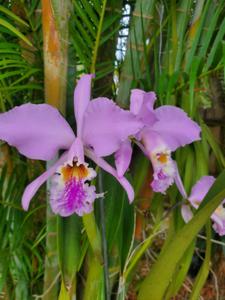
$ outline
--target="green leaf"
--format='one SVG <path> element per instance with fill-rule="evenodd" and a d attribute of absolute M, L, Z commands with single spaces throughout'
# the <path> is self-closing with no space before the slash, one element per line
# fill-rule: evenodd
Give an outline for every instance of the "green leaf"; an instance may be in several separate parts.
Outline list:
<path fill-rule="evenodd" d="M 194 116 L 197 105 L 196 100 L 194 97 L 194 92 L 196 81 L 196 79 L 200 63 L 201 62 L 201 58 L 199 57 L 193 57 L 192 62 L 192 64 L 190 68 L 190 74 L 189 72 L 190 79 L 189 92 L 190 90 L 189 108 L 189 113 L 192 118 Z"/>
<path fill-rule="evenodd" d="M 91 21 L 89 17 L 88 17 L 83 9 L 77 1 L 73 1 L 74 5 L 74 7 L 78 15 L 81 19 L 81 20 L 85 25 L 89 31 L 93 38 L 95 38 L 95 32 L 94 27 L 92 23 L 92 19 Z"/>
<path fill-rule="evenodd" d="M 220 15 L 224 5 L 223 1 L 219 2 L 221 3 L 216 3 L 212 1 L 212 3 L 211 3 L 207 13 L 208 15 L 206 18 L 204 26 L 204 33 L 206 30 L 206 34 L 202 34 L 200 42 L 201 47 L 199 49 L 199 56 L 201 57 L 205 57 L 206 54 L 211 40 L 215 32 L 218 19 Z"/>
<path fill-rule="evenodd" d="M 191 13 L 190 8 L 191 10 L 192 2 L 194 1 L 190 0 L 183 0 L 178 3 L 178 5 L 179 5 L 177 9 L 177 28 L 179 29 L 177 33 L 178 35 L 178 45 L 175 64 L 174 69 L 176 71 L 180 70 L 180 66 L 182 62 L 182 59 L 184 51 L 185 34 L 186 32 L 185 31 L 189 22 L 189 17 Z"/>
<path fill-rule="evenodd" d="M 105 297 L 101 294 L 104 293 L 104 288 L 103 265 L 99 263 L 99 261 L 90 253 L 89 257 L 88 272 L 87 279 L 85 283 L 85 286 L 83 300 L 88 300 L 92 299 L 101 300 Z"/>
<path fill-rule="evenodd" d="M 99 22 L 98 17 L 95 11 L 90 3 L 90 1 L 85 0 L 81 0 L 81 1 L 83 5 L 83 10 L 84 10 L 86 14 L 87 12 L 87 17 L 89 17 L 93 22 L 96 27 L 97 27 Z"/>
<path fill-rule="evenodd" d="M 122 270 L 126 262 L 127 257 L 128 257 L 131 245 L 132 245 L 135 219 L 134 206 L 129 203 L 127 196 L 124 190 L 118 182 L 110 175 L 104 172 L 103 173 L 103 181 L 104 191 L 106 192 L 104 200 L 105 211 L 106 229 L 106 233 L 109 255 L 111 265 L 115 268 L 115 263 L 120 263 L 120 269 Z"/>
<path fill-rule="evenodd" d="M 148 30 L 151 22 L 151 16 L 152 16 L 156 0 L 151 1 L 147 0 L 138 0 L 135 4 L 135 8 L 133 14 L 132 23 L 131 28 L 129 32 L 128 42 L 127 43 L 128 47 L 122 69 L 119 88 L 117 99 L 117 102 L 124 106 L 128 104 L 130 90 L 132 85 L 133 78 L 138 78 L 138 74 L 142 74 L 147 66 L 144 62 L 144 47 L 143 42 L 144 38 L 142 34 L 147 35 Z"/>
<path fill-rule="evenodd" d="M 195 239 L 186 251 L 185 251 L 183 256 L 179 263 L 178 262 L 176 270 L 174 273 L 173 278 L 170 284 L 166 293 L 165 300 L 169 300 L 174 296 L 176 295 L 182 285 L 185 278 L 189 269 L 190 265 L 192 261 L 193 255 L 195 248 L 195 241 L 196 243 Z"/>
<path fill-rule="evenodd" d="M 216 36 L 212 46 L 209 54 L 205 65 L 204 67 L 204 71 L 207 71 L 209 69 L 213 62 L 217 51 L 220 44 L 224 37 L 225 33 L 225 20 L 224 18 L 221 25 L 220 23 L 220 28 Z"/>
<path fill-rule="evenodd" d="M 58 300 L 69 300 L 71 299 L 70 295 L 65 287 L 64 283 L 62 280 L 61 285 L 60 292 Z"/>
<path fill-rule="evenodd" d="M 84 226 L 93 252 L 96 258 L 98 259 L 101 264 L 103 260 L 102 256 L 102 252 L 101 239 L 100 233 L 98 227 L 96 223 L 94 212 L 91 212 L 91 213 L 83 215 L 82 219 L 83 219 Z"/>
<path fill-rule="evenodd" d="M 141 258 L 144 253 L 151 245 L 153 241 L 155 236 L 157 235 L 157 231 L 159 228 L 161 224 L 157 224 L 154 228 L 152 232 L 149 237 L 148 237 L 140 244 L 136 247 L 127 260 L 127 262 L 125 266 L 124 274 L 123 276 L 126 281 L 128 277 L 132 271 L 135 267 L 138 262 Z"/>
<path fill-rule="evenodd" d="M 206 243 L 206 251 L 204 261 L 199 271 L 196 279 L 194 284 L 192 288 L 192 292 L 190 296 L 190 300 L 198 300 L 200 295 L 201 290 L 204 285 L 204 284 L 207 279 L 209 272 L 210 267 L 211 247 L 211 235 L 212 237 L 211 228 L 211 222 L 209 221 L 206 226 L 206 234 L 207 238 Z"/>
<path fill-rule="evenodd" d="M 61 272 L 65 287 L 67 290 L 71 290 L 73 280 L 76 273 L 78 269 L 81 253 L 81 222 L 79 216 L 75 215 L 64 218 L 58 216 L 58 228 L 57 232 L 58 236 L 58 252 Z"/>
<path fill-rule="evenodd" d="M 127 258 L 133 247 L 134 237 L 135 224 L 135 220 L 136 216 L 134 210 L 134 205 L 130 204 L 127 200 L 125 202 L 123 214 L 123 220 L 122 227 L 120 231 L 121 232 L 120 247 L 120 266 L 123 271 L 124 266 L 126 263 Z"/>
<path fill-rule="evenodd" d="M 18 37 L 20 38 L 26 43 L 30 46 L 32 46 L 32 44 L 28 39 L 28 38 L 12 25 L 7 21 L 2 18 L 0 18 L 0 25 L 1 25 L 8 29 L 9 30 Z"/>
<path fill-rule="evenodd" d="M 144 281 L 141 286 L 140 291 L 138 297 L 139 300 L 147 300 L 151 299 L 158 300 L 162 300 L 165 294 L 166 290 L 175 271 L 176 267 L 183 255 L 184 251 L 186 251 L 200 230 L 214 211 L 219 205 L 225 197 L 225 189 L 224 185 L 225 177 L 225 171 L 223 171 L 217 179 L 205 197 L 203 201 L 192 220 L 181 229 L 177 233 L 174 238 L 167 246 L 159 257 L 157 261 Z"/>
<path fill-rule="evenodd" d="M 225 159 L 222 151 L 220 147 L 218 142 L 216 141 L 214 136 L 213 135 L 212 131 L 210 129 L 205 123 L 201 122 L 202 133 L 205 137 L 208 143 L 211 147 L 214 154 L 221 168 L 225 168 Z"/>
<path fill-rule="evenodd" d="M 199 43 L 200 35 L 203 34 L 203 27 L 206 14 L 210 5 L 211 0 L 203 1 L 205 0 L 199 0 L 196 4 L 195 9 L 193 13 L 193 18 L 192 23 L 189 29 L 189 35 L 187 43 L 187 50 L 185 54 L 185 69 L 184 67 L 185 72 L 189 72 L 190 68 L 191 68 L 198 44 Z"/>
<path fill-rule="evenodd" d="M 0 6 L 0 12 L 2 12 L 10 17 L 17 22 L 27 27 L 29 27 L 29 25 L 23 20 L 9 10 L 5 7 L 1 5 Z"/>
<path fill-rule="evenodd" d="M 223 55 L 222 59 L 223 63 L 223 77 L 225 81 L 225 41 L 222 42 L 223 51 Z"/>

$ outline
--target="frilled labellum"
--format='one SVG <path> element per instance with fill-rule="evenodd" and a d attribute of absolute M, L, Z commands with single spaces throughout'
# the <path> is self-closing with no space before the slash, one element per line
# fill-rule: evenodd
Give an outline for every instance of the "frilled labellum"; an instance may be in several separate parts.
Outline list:
<path fill-rule="evenodd" d="M 95 186 L 90 184 L 91 180 L 96 177 L 96 172 L 85 163 L 79 165 L 77 161 L 75 161 L 71 164 L 66 163 L 62 166 L 60 166 L 52 178 L 51 182 L 50 197 L 50 201 L 51 207 L 54 213 L 65 217 L 75 213 L 80 216 L 84 214 L 90 213 L 93 209 L 93 204 L 95 199 L 104 195 L 102 194 L 96 194 L 95 190 Z"/>
<path fill-rule="evenodd" d="M 152 189 L 157 192 L 165 193 L 168 187 L 173 184 L 176 170 L 175 169 L 174 163 L 171 157 L 171 153 L 168 149 L 164 148 L 163 149 L 159 148 L 160 149 L 154 149 L 156 150 L 151 153 L 150 154 L 150 159 L 151 159 L 154 170 L 153 178 L 154 178 L 152 183 L 151 184 Z"/>

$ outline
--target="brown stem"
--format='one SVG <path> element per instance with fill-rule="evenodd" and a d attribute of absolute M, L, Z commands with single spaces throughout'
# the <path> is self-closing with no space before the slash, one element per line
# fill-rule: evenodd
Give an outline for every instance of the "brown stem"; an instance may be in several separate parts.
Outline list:
<path fill-rule="evenodd" d="M 61 113 L 65 113 L 66 101 L 66 93 L 67 73 L 68 57 L 67 53 L 68 47 L 68 24 L 69 0 L 62 1 L 56 0 L 42 0 L 42 20 L 43 24 L 44 58 L 44 69 L 45 97 L 45 101 L 49 104 L 59 109 Z M 57 299 L 58 293 L 58 281 L 49 291 L 49 287 L 54 280 L 59 271 L 57 252 L 56 218 L 52 213 L 48 205 L 46 218 L 47 225 L 46 248 L 45 274 L 44 279 L 44 294 L 48 289 L 48 293 L 43 298 L 43 300 Z"/>

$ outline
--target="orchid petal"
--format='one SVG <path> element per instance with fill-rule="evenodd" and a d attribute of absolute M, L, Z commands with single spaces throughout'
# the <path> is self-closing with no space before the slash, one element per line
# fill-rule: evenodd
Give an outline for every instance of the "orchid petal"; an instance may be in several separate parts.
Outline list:
<path fill-rule="evenodd" d="M 28 103 L 14 108 L 8 112 L 0 114 L 0 139 L 5 141 L 11 145 L 17 148 L 20 153 L 32 159 L 49 160 L 53 158 L 59 149 L 68 149 L 71 145 L 75 137 L 73 132 L 69 125 L 56 109 L 49 105 L 45 104 L 41 104 L 37 105 Z"/>
<path fill-rule="evenodd" d="M 156 192 L 161 192 L 159 193 L 165 194 L 166 190 L 173 184 L 178 171 L 175 163 L 172 159 L 170 150 L 158 134 L 146 128 L 142 132 L 142 140 L 147 153 L 152 163 L 153 169 L 154 171 L 153 176 L 153 180 L 151 184 L 152 189 Z M 180 187 L 178 183 L 178 188 Z"/>
<path fill-rule="evenodd" d="M 184 186 L 179 173 L 178 167 L 176 162 L 174 160 L 175 170 L 176 168 L 175 176 L 174 181 L 175 179 L 175 183 L 180 193 L 184 199 L 187 199 L 187 194 L 185 190 Z"/>
<path fill-rule="evenodd" d="M 134 114 L 139 117 L 142 122 L 146 125 L 150 126 L 154 124 L 157 120 L 153 110 L 154 103 L 156 99 L 156 96 L 154 92 L 146 92 L 142 90 L 138 89 L 134 89 L 131 93 L 130 106 L 130 111 Z"/>
<path fill-rule="evenodd" d="M 58 167 L 64 163 L 67 159 L 67 152 L 61 156 L 59 160 L 46 171 L 32 182 L 27 186 L 23 194 L 22 199 L 22 206 L 24 210 L 28 210 L 30 202 L 33 197 L 42 184 L 44 184 L 48 179 L 50 177 L 55 173 Z"/>
<path fill-rule="evenodd" d="M 192 143 L 193 141 L 200 140 L 200 132 L 201 130 L 197 123 L 191 120 L 183 110 L 179 108 L 171 106 L 163 106 L 156 109 L 155 112 L 155 116 L 159 120 L 152 125 L 152 130 L 158 132 L 161 137 L 172 151 L 176 150 L 179 147 L 188 144 Z"/>
<path fill-rule="evenodd" d="M 213 228 L 215 231 L 216 232 L 221 236 L 224 236 L 225 234 L 225 221 L 223 221 L 223 225 L 222 226 L 220 225 L 219 227 L 218 223 L 214 222 L 213 227 Z"/>
<path fill-rule="evenodd" d="M 153 110 L 153 108 L 156 98 L 156 96 L 154 92 L 146 92 L 140 89 L 133 89 L 131 92 L 130 107 L 130 111 L 134 114 L 136 115 L 139 114 L 143 106 L 143 105 L 149 110 Z"/>
<path fill-rule="evenodd" d="M 83 75 L 79 81 L 78 82 L 76 87 L 74 91 L 74 109 L 77 126 L 77 136 L 81 138 L 81 134 L 83 125 L 83 117 L 89 103 L 91 95 L 91 84 L 93 76 L 92 74 L 86 74 L 88 75 Z"/>
<path fill-rule="evenodd" d="M 222 204 L 216 209 L 216 210 L 211 217 L 214 223 L 213 224 L 213 229 L 221 236 L 225 235 L 225 209 Z"/>
<path fill-rule="evenodd" d="M 193 207 L 197 208 L 204 198 L 215 181 L 215 178 L 212 176 L 203 176 L 192 188 L 191 193 L 188 199 L 189 200 Z"/>
<path fill-rule="evenodd" d="M 186 224 L 188 222 L 192 219 L 193 215 L 193 214 L 189 205 L 182 205 L 181 208 L 181 213 L 183 218 Z"/>
<path fill-rule="evenodd" d="M 138 146 L 145 156 L 149 159 L 149 155 L 147 150 L 142 144 L 142 143 L 136 140 L 135 139 L 135 144 Z"/>
<path fill-rule="evenodd" d="M 110 155 L 114 152 L 118 150 L 122 142 L 126 140 L 128 136 L 136 134 L 141 128 L 143 126 L 141 122 L 137 120 L 135 116 L 131 113 L 120 108 L 112 101 L 106 98 L 97 98 L 89 103 L 88 107 L 84 116 L 83 131 L 82 138 L 86 146 L 93 148 L 94 152 L 99 156 L 105 156 Z"/>
<path fill-rule="evenodd" d="M 167 148 L 170 150 L 167 145 L 158 133 L 146 127 L 141 132 L 141 139 L 145 149 L 148 154 L 148 155 L 156 149 L 163 148 Z"/>
<path fill-rule="evenodd" d="M 129 182 L 125 177 L 120 177 L 117 175 L 117 171 L 103 159 L 97 156 L 93 151 L 87 150 L 86 149 L 85 153 L 87 157 L 88 157 L 96 163 L 96 165 L 100 166 L 101 168 L 116 178 L 117 180 L 122 186 L 125 190 L 128 196 L 129 201 L 130 203 L 133 202 L 134 198 L 134 192 L 133 188 Z"/>
<path fill-rule="evenodd" d="M 212 176 L 204 176 L 193 186 L 190 197 L 188 199 L 193 207 L 198 208 L 200 204 L 203 200 L 206 195 L 215 181 L 215 178 Z M 213 227 L 216 232 L 220 235 L 225 235 L 225 209 L 223 206 L 224 202 L 225 204 L 225 199 L 217 208 L 211 216 L 211 218 L 213 221 Z"/>
<path fill-rule="evenodd" d="M 126 141 L 122 143 L 119 149 L 115 154 L 115 163 L 117 171 L 118 176 L 121 177 L 122 177 L 128 168 L 129 167 L 132 155 L 132 149 L 131 142 L 128 140 L 126 140 Z"/>
<path fill-rule="evenodd" d="M 143 94 L 144 96 L 144 91 L 139 89 L 134 89 L 132 90 L 131 91 L 130 106 L 130 110 L 133 114 L 138 115 L 138 114 L 140 111 L 143 104 L 143 98 L 144 100 Z"/>
<path fill-rule="evenodd" d="M 68 155 L 68 165 L 69 163 L 72 167 L 74 159 L 78 161 L 78 165 L 85 163 L 84 162 L 84 149 L 83 144 L 80 138 L 76 138 L 73 143 L 69 150 Z"/>

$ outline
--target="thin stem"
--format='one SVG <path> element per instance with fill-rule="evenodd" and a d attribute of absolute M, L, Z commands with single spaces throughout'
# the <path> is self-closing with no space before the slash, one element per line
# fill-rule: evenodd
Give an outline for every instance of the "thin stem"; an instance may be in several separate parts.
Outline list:
<path fill-rule="evenodd" d="M 104 202 L 104 198 L 100 198 L 100 214 L 102 242 L 102 248 L 104 264 L 104 271 L 105 291 L 105 298 L 106 300 L 110 300 L 110 285 L 108 267 L 108 256 L 107 245 L 106 234 L 105 219 Z M 99 186 L 99 192 L 102 193 L 103 191 L 102 175 L 102 171 L 100 169 L 99 172 L 98 180 Z"/>
<path fill-rule="evenodd" d="M 166 211 L 161 220 L 162 220 L 162 221 L 166 219 L 174 209 L 182 205 L 183 203 L 184 205 L 187 201 L 188 200 L 184 199 L 183 200 L 176 203 L 169 208 L 168 211 Z"/>
<path fill-rule="evenodd" d="M 159 11 L 158 11 L 160 23 L 159 24 L 159 51 L 158 56 L 159 72 L 161 76 L 162 67 L 161 62 L 162 50 L 163 36 L 162 32 L 163 32 L 162 26 L 163 20 L 164 10 L 164 6 L 165 5 L 161 4 L 159 6 Z"/>
<path fill-rule="evenodd" d="M 159 230 L 160 226 L 161 227 L 163 221 L 162 219 L 159 223 L 155 224 L 155 225 L 150 236 L 148 237 L 134 249 L 126 263 L 125 267 L 125 271 L 123 275 L 124 280 L 125 282 L 131 272 L 134 268 L 145 252 L 150 246 L 153 241 L 153 238 L 164 231 L 165 230 Z"/>
<path fill-rule="evenodd" d="M 94 49 L 93 51 L 92 62 L 90 70 L 91 73 L 95 73 L 95 67 L 97 59 L 98 52 L 100 41 L 101 34 L 102 30 L 103 22 L 106 8 L 107 0 L 104 0 L 102 5 L 102 9 L 99 24 L 96 39 Z"/>
<path fill-rule="evenodd" d="M 210 239 L 211 242 L 222 246 L 225 247 L 225 243 L 215 239 Z M 197 237 L 202 239 L 207 240 L 207 237 L 200 234 L 198 234 Z"/>

